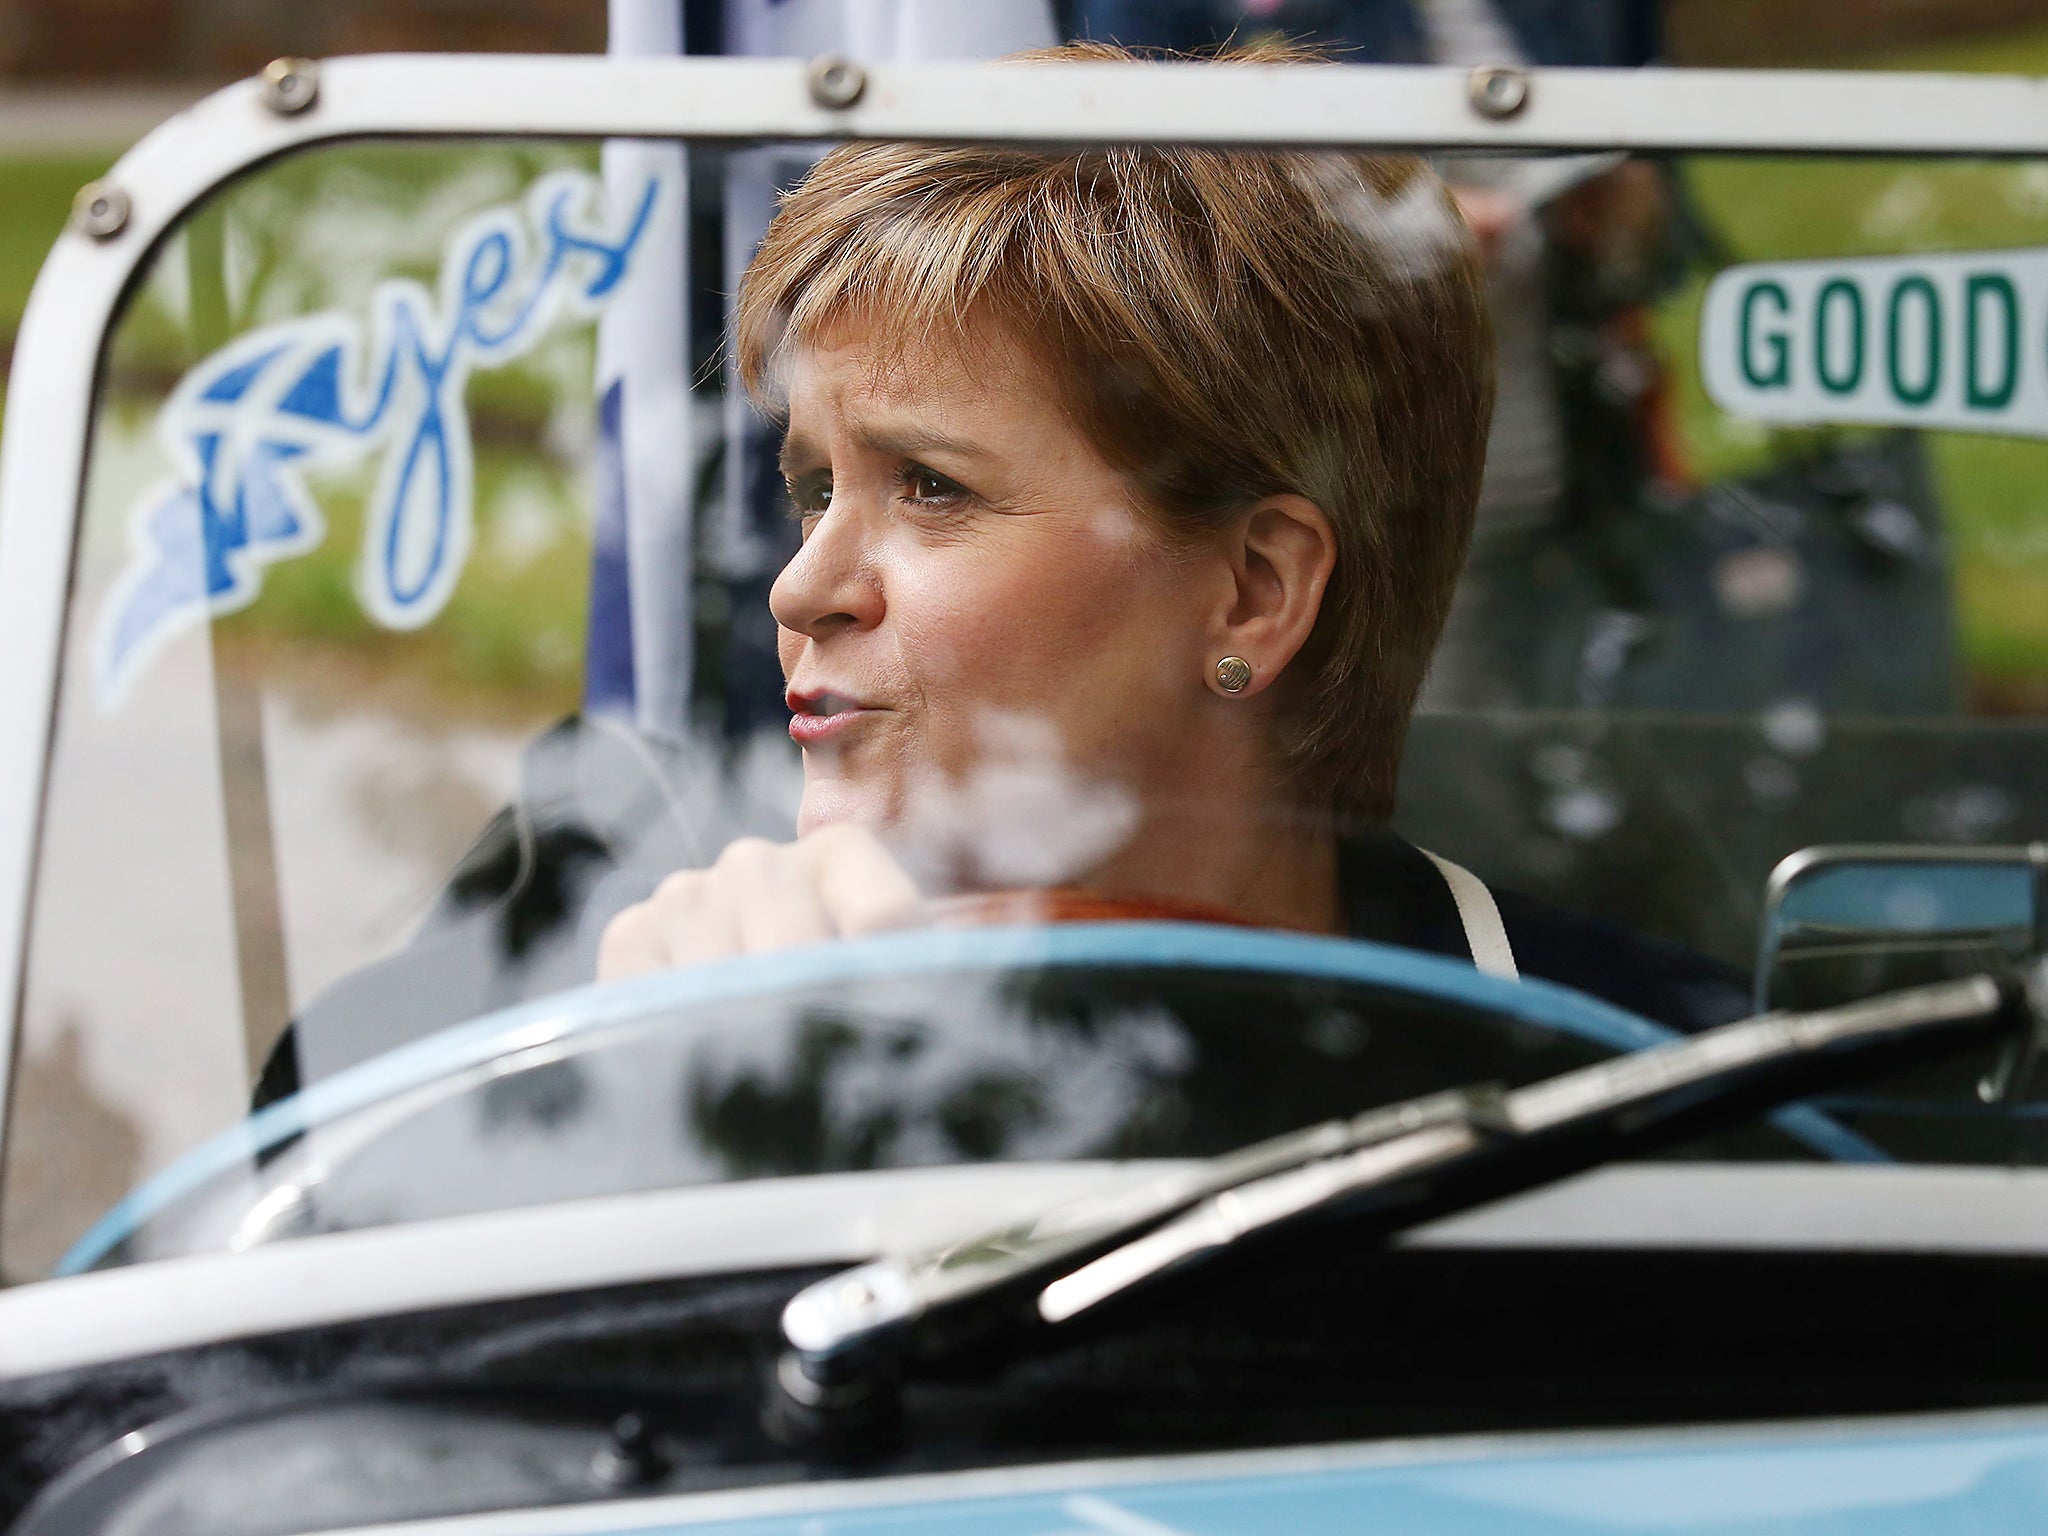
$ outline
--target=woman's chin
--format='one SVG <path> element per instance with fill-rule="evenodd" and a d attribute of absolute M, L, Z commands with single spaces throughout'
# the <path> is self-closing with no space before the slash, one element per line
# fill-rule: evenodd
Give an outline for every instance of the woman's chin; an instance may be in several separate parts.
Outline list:
<path fill-rule="evenodd" d="M 802 837 L 831 825 L 854 824 L 878 833 L 887 830 L 892 820 L 888 810 L 888 797 L 877 789 L 837 780 L 820 783 L 806 782 L 797 819 L 797 832 Z"/>

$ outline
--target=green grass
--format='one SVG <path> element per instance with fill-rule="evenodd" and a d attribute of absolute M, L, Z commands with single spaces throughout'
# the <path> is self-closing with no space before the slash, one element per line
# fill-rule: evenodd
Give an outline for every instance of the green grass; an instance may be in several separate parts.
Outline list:
<path fill-rule="evenodd" d="M 0 346 L 10 356 L 35 277 L 69 217 L 72 201 L 79 188 L 103 174 L 111 161 L 105 155 L 55 154 L 0 159 Z M 0 410 L 4 410 L 5 376 L 0 374 Z"/>
<path fill-rule="evenodd" d="M 313 481 L 328 522 L 328 535 L 320 551 L 271 567 L 260 601 L 222 623 L 235 640 L 252 646 L 267 640 L 341 645 L 400 658 L 442 697 L 490 694 L 555 701 L 562 709 L 573 707 L 581 672 L 590 543 L 574 508 L 580 489 L 556 467 L 527 452 L 482 446 L 476 456 L 477 528 L 470 563 L 447 608 L 430 626 L 407 634 L 381 631 L 368 624 L 356 590 L 363 503 L 361 479 Z M 523 512 L 534 522 L 515 538 L 507 538 L 502 520 Z"/>
<path fill-rule="evenodd" d="M 1849 63 L 1845 67 L 1869 69 L 1900 69 L 1930 72 L 1995 73 L 2025 75 L 2048 75 L 2048 24 L 2013 30 L 1992 31 L 1944 43 L 1919 45 L 1911 49 L 1873 54 Z"/>
<path fill-rule="evenodd" d="M 111 161 L 104 155 L 55 155 L 31 158 L 17 157 L 0 162 L 0 197 L 4 197 L 5 217 L 0 219 L 0 334 L 11 339 L 19 324 L 33 280 L 69 216 L 73 197 L 82 186 L 102 175 Z"/>

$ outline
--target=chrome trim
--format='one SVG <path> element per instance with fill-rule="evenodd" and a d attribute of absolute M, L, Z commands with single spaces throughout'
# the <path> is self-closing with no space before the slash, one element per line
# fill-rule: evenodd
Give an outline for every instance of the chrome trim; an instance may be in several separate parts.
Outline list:
<path fill-rule="evenodd" d="M 1768 918 L 1794 880 L 1817 866 L 1842 863 L 1974 863 L 2026 865 L 2048 854 L 2048 845 L 1822 844 L 1800 849 L 1780 860 L 1767 879 L 1764 901 L 1766 927 Z"/>
<path fill-rule="evenodd" d="M 1488 119 L 1472 107 L 1464 68 L 941 63 L 868 65 L 859 101 L 841 110 L 818 106 L 804 61 L 388 54 L 322 62 L 316 102 L 287 116 L 270 109 L 262 78 L 228 86 L 161 125 L 118 162 L 108 181 L 130 195 L 133 214 L 117 235 L 97 242 L 74 230 L 60 237 L 34 286 L 19 334 L 0 461 L 0 609 L 9 627 L 0 692 L 0 997 L 8 1000 L 0 1050 L 0 1145 L 4 1145 L 8 1074 L 19 1029 L 29 903 L 52 732 L 61 643 L 102 348 L 122 298 L 156 245 L 191 208 L 237 174 L 295 148 L 365 136 L 687 137 L 712 140 L 891 138 L 1043 143 L 1173 141 L 1211 144 L 1956 155 L 2048 154 L 2048 82 L 2011 77 L 1781 71 L 1532 71 L 1527 106 L 1508 119 Z"/>

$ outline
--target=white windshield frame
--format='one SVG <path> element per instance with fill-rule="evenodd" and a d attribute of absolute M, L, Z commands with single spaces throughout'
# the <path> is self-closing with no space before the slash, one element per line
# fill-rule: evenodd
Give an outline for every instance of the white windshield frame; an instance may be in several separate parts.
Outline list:
<path fill-rule="evenodd" d="M 805 61 L 440 55 L 351 57 L 318 64 L 313 104 L 291 112 L 261 79 L 231 85 L 162 125 L 122 158 L 103 183 L 127 214 L 97 236 L 77 226 L 62 235 L 37 280 L 20 330 L 0 459 L 0 599 L 7 663 L 0 671 L 0 1135 L 4 1147 L 11 1064 L 16 1053 L 39 829 L 51 752 L 62 643 L 101 359 L 122 302 L 162 239 L 194 208 L 238 174 L 296 148 L 361 137 L 687 138 L 712 141 L 902 139 L 1035 143 L 1176 142 L 1239 145 L 2007 156 L 2048 153 L 2048 89 L 2019 77 L 1736 71 L 1528 71 L 1525 104 L 1506 117 L 1483 110 L 1474 72 L 1444 68 L 1337 66 L 1308 70 L 1267 66 L 936 64 L 870 66 L 851 106 L 822 104 Z"/>
<path fill-rule="evenodd" d="M 978 1165 L 789 1177 L 592 1198 L 281 1241 L 243 1250 L 175 1256 L 0 1291 L 0 1382 L 360 1319 L 697 1276 L 858 1263 L 956 1238 L 964 1229 L 1040 1212 L 1065 1200 L 1127 1188 L 1188 1165 L 1157 1162 Z M 2048 1261 L 2048 1170 L 1929 1166 L 1657 1163 L 1609 1166 L 1422 1227 L 1397 1239 L 1398 1247 L 1609 1252 L 1922 1253 Z"/>

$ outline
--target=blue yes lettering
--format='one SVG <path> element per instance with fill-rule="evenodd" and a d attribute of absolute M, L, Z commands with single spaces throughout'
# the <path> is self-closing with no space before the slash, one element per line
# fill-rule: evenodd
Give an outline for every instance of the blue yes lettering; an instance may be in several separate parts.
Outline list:
<path fill-rule="evenodd" d="M 589 318 L 619 291 L 661 201 L 661 182 L 649 177 L 630 207 L 606 226 L 600 181 L 582 172 L 560 172 L 536 182 L 523 205 L 486 211 L 455 232 L 444 257 L 437 296 L 410 279 L 381 283 L 373 295 L 369 323 L 331 311 L 264 327 L 227 344 L 184 377 L 159 412 L 155 429 L 175 472 L 146 491 L 131 511 L 130 559 L 108 595 L 98 633 L 96 680 L 102 706 L 115 708 L 167 639 L 202 619 L 244 608 L 260 594 L 265 568 L 318 546 L 326 523 L 305 482 L 305 470 L 383 456 L 368 500 L 358 587 L 371 619 L 393 629 L 420 628 L 444 608 L 466 561 L 472 537 L 474 465 L 464 394 L 470 372 L 504 364 L 531 350 L 557 320 Z"/>

